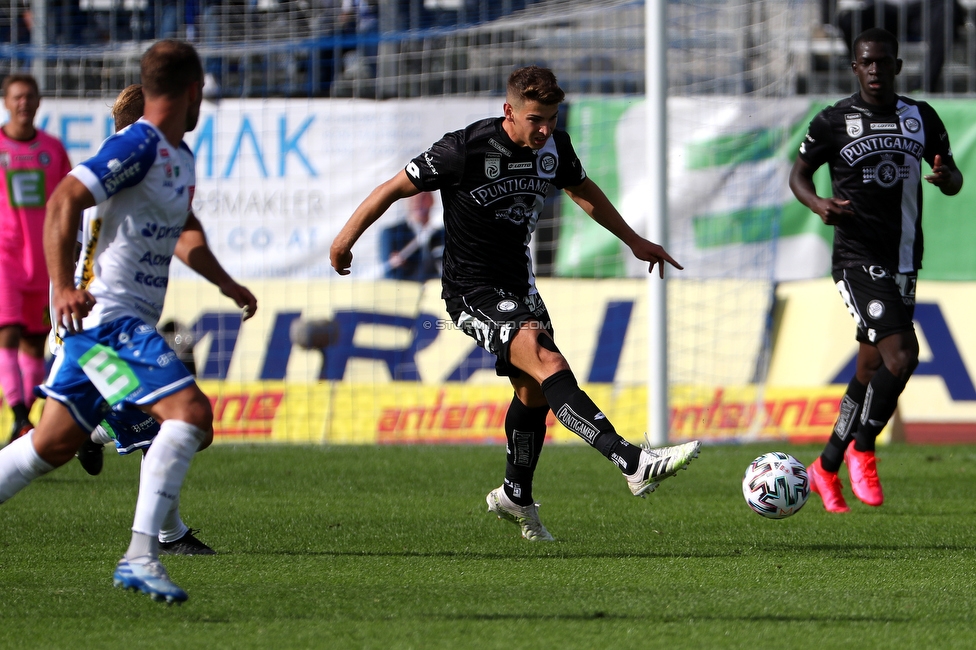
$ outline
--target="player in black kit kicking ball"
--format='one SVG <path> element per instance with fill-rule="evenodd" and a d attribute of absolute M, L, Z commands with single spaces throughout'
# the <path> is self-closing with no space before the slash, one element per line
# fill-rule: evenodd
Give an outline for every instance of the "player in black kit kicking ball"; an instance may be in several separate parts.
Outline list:
<path fill-rule="evenodd" d="M 875 440 L 896 409 L 898 398 L 918 364 L 919 346 L 913 323 L 916 281 L 923 254 L 921 164 L 923 159 L 933 168 L 924 178 L 946 195 L 958 194 L 964 180 L 953 159 L 945 126 L 930 105 L 895 94 L 895 78 L 901 68 L 896 37 L 880 27 L 863 31 L 854 41 L 852 68 L 861 90 L 818 114 L 811 123 L 790 176 L 790 187 L 798 199 L 834 228 L 832 277 L 855 321 L 859 346 L 856 369 L 841 403 L 840 414 L 824 451 L 808 468 L 812 491 L 820 494 L 826 511 L 840 513 L 849 511 L 837 472 L 844 460 L 847 464 L 854 494 L 867 505 L 881 506 L 883 494 L 876 468 Z M 819 197 L 812 179 L 815 171 L 825 163 L 830 167 L 833 197 Z"/>
<path fill-rule="evenodd" d="M 487 495 L 488 510 L 520 526 L 524 539 L 546 542 L 553 539 L 540 521 L 532 493 L 532 478 L 544 442 L 548 412 L 551 408 L 558 420 L 619 467 L 634 495 L 643 497 L 699 455 L 699 441 L 655 449 L 635 447 L 618 435 L 610 421 L 579 387 L 576 378 L 555 343 L 549 315 L 535 285 L 529 241 L 550 186 L 563 189 L 587 214 L 629 246 L 636 257 L 649 263 L 649 272 L 657 264 L 663 279 L 665 262 L 682 269 L 662 247 L 641 237 L 626 223 L 597 185 L 587 177 L 566 133 L 554 129 L 563 94 L 551 70 L 532 66 L 516 70 L 509 78 L 503 117 L 485 119 L 446 135 L 389 180 L 376 188 L 356 210 L 331 245 L 331 264 L 341 276 L 349 273 L 354 242 L 397 200 L 425 191 L 441 190 L 446 237 L 443 258 L 442 294 L 454 323 L 496 357 L 496 374 L 509 377 L 515 392 L 506 417 L 507 460 L 504 484 Z"/>

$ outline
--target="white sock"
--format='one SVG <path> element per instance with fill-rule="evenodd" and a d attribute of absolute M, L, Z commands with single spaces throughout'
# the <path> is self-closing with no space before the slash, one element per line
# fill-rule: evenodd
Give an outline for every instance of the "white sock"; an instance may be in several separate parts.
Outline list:
<path fill-rule="evenodd" d="M 105 445 L 110 443 L 114 443 L 114 439 L 105 431 L 101 425 L 99 425 L 91 432 L 90 437 L 91 441 L 96 444 Z"/>
<path fill-rule="evenodd" d="M 179 540 L 189 531 L 189 527 L 185 524 L 181 518 L 179 510 L 179 497 L 174 502 L 164 518 L 159 534 L 159 542 L 173 542 Z"/>
<path fill-rule="evenodd" d="M 13 441 L 0 451 L 0 504 L 12 497 L 36 478 L 53 470 L 53 466 L 39 457 L 32 443 L 33 431 Z"/>
<path fill-rule="evenodd" d="M 179 495 L 172 503 L 163 520 L 158 537 L 160 543 L 173 542 L 181 538 L 187 533 L 189 529 L 182 520 L 179 511 Z M 145 464 L 145 454 L 142 457 L 142 463 Z"/>
<path fill-rule="evenodd" d="M 138 535 L 150 536 L 154 541 L 158 538 L 163 522 L 174 503 L 178 502 L 179 492 L 193 456 L 205 437 L 205 433 L 187 422 L 168 420 L 163 422 L 143 461 L 133 527 L 133 540 L 126 557 L 131 559 L 140 556 L 131 553 L 140 553 L 144 546 Z"/>

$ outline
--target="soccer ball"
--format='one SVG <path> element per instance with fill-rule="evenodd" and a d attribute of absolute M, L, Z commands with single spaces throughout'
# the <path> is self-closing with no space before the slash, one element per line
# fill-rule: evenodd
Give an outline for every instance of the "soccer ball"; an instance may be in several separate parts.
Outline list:
<path fill-rule="evenodd" d="M 790 455 L 782 452 L 769 452 L 758 457 L 747 467 L 741 484 L 745 501 L 754 512 L 771 519 L 781 519 L 794 514 L 801 509 L 807 500 L 810 488 L 808 475 L 805 466 Z"/>

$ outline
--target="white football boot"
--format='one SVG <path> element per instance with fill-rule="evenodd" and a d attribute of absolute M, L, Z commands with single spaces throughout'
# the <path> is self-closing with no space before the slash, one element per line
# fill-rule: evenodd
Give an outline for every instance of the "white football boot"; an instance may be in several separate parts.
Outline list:
<path fill-rule="evenodd" d="M 489 512 L 495 513 L 499 519 L 503 519 L 516 524 L 521 528 L 522 537 L 530 541 L 554 541 L 553 537 L 546 529 L 539 519 L 538 510 L 539 504 L 534 503 L 527 506 L 520 506 L 516 504 L 506 495 L 502 485 L 488 494 L 486 498 Z"/>
<path fill-rule="evenodd" d="M 643 498 L 656 489 L 661 481 L 675 475 L 679 470 L 686 469 L 690 462 L 699 455 L 701 444 L 698 440 L 670 447 L 651 448 L 645 433 L 645 443 L 642 447 L 638 469 L 632 474 L 624 474 L 633 495 Z"/>

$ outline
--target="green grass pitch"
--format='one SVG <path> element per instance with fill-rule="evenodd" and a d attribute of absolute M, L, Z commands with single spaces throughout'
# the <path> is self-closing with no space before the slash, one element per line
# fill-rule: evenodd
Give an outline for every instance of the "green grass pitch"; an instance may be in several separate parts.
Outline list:
<path fill-rule="evenodd" d="M 483 495 L 500 483 L 505 457 L 500 447 L 276 447 L 218 446 L 196 456 L 183 492 L 183 516 L 220 555 L 164 558 L 172 578 L 191 595 L 186 605 L 170 607 L 112 586 L 112 569 L 127 546 L 140 460 L 107 454 L 103 475 L 89 478 L 75 462 L 39 480 L 0 509 L 0 648 L 505 648 L 973 648 L 976 639 L 976 448 L 890 446 L 879 451 L 879 469 L 888 502 L 879 509 L 862 505 L 847 490 L 851 514 L 825 514 L 816 495 L 796 516 L 780 521 L 765 520 L 746 508 L 739 483 L 746 465 L 761 452 L 783 449 L 809 464 L 817 448 L 767 445 L 704 447 L 700 458 L 644 501 L 631 496 L 618 472 L 593 450 L 582 446 L 549 447 L 541 458 L 535 490 L 543 521 L 558 541 L 536 545 L 520 539 L 516 527 L 487 514 Z"/>

